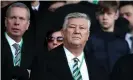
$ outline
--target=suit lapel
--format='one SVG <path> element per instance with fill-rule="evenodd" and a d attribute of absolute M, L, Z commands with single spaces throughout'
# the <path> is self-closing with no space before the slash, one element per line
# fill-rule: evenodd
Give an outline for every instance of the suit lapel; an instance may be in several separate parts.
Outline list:
<path fill-rule="evenodd" d="M 21 53 L 21 66 L 25 66 L 23 65 L 24 63 L 24 59 L 23 61 L 25 54 L 24 55 L 25 52 L 24 43 L 22 44 Z"/>
<path fill-rule="evenodd" d="M 59 57 L 57 59 L 57 67 L 59 70 L 58 69 L 59 72 L 57 73 L 62 73 L 58 75 L 60 78 L 60 80 L 73 80 L 73 78 L 69 67 L 65 53 L 64 48 L 63 50 L 63 46 L 60 46 L 58 50 L 56 51 L 59 52 L 55 55 L 58 55 L 55 57 Z"/>
<path fill-rule="evenodd" d="M 34 54 L 31 52 L 29 52 L 33 49 L 31 47 L 30 49 L 30 44 L 28 43 L 25 42 L 27 41 L 23 41 L 22 47 L 21 50 L 21 67 L 26 68 L 30 68 L 31 63 L 32 59 L 31 59 Z"/>
<path fill-rule="evenodd" d="M 21 52 L 21 67 L 25 68 L 29 68 L 27 66 L 31 65 L 30 64 L 31 59 L 29 58 L 33 57 L 31 56 L 35 54 L 32 54 L 32 52 L 30 52 L 30 48 L 31 49 L 29 45 L 31 45 L 29 43 L 27 44 L 24 40 L 22 45 Z M 31 55 L 30 55 L 30 54 L 31 54 Z"/>
<path fill-rule="evenodd" d="M 5 53 L 2 53 L 6 56 L 4 57 L 9 57 L 7 59 L 9 63 L 10 68 L 12 66 L 13 67 L 14 66 L 13 57 L 10 46 L 6 38 L 4 36 L 3 47 L 3 52 Z"/>
<path fill-rule="evenodd" d="M 86 63 L 88 72 L 89 78 L 90 80 L 94 80 L 92 79 L 93 71 L 92 73 L 93 67 L 94 67 L 92 61 L 93 63 L 93 58 L 92 60 L 93 56 L 86 51 L 84 49 L 85 59 Z"/>

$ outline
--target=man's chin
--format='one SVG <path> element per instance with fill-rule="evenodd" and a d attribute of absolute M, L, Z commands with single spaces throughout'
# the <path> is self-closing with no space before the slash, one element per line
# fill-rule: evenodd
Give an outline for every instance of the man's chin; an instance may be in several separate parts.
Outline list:
<path fill-rule="evenodd" d="M 82 44 L 79 42 L 73 42 L 72 44 L 76 46 L 80 46 Z"/>

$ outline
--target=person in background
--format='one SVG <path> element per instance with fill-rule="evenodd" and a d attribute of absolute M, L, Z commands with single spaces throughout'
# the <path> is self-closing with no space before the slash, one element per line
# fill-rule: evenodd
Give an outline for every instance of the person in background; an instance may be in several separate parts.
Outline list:
<path fill-rule="evenodd" d="M 120 8 L 120 14 L 121 16 L 129 21 L 129 27 L 128 25 L 129 31 L 126 33 L 125 38 L 125 39 L 128 43 L 130 49 L 130 53 L 133 53 L 133 8 L 132 10 L 133 6 L 133 1 L 121 1 Z"/>
<path fill-rule="evenodd" d="M 63 35 L 62 37 L 61 31 L 55 30 L 49 30 L 46 35 L 46 39 L 48 51 L 49 51 L 55 48 L 63 43 Z"/>
<path fill-rule="evenodd" d="M 130 54 L 124 56 L 119 59 L 116 63 L 111 74 L 111 80 L 133 80 L 133 75 L 132 77 L 133 71 L 133 39 L 132 41 L 133 33 L 133 8 L 132 10 L 133 6 L 133 1 L 121 1 L 120 8 L 120 15 L 129 21 L 129 25 L 128 28 L 129 28 L 129 32 L 125 35 L 125 39 L 128 43 L 130 48 Z"/>
<path fill-rule="evenodd" d="M 115 63 L 120 57 L 129 53 L 129 48 L 127 42 L 123 39 L 120 38 L 114 34 L 114 28 L 116 27 L 115 24 L 115 19 L 116 21 L 118 17 L 118 13 L 119 3 L 116 1 L 99 1 L 96 14 L 96 17 L 99 23 L 99 27 L 102 29 L 93 34 L 91 34 L 86 45 L 87 49 L 90 53 L 94 54 L 97 59 L 98 59 L 100 64 L 103 64 L 108 73 L 109 75 Z"/>

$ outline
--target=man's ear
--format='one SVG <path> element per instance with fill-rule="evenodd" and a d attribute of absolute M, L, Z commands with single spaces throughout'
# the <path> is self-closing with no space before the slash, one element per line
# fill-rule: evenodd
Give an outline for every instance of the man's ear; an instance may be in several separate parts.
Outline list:
<path fill-rule="evenodd" d="M 119 11 L 118 9 L 115 16 L 115 20 L 117 20 L 119 17 Z"/>
<path fill-rule="evenodd" d="M 61 32 L 61 33 L 64 38 L 64 29 L 62 27 Z"/>
<path fill-rule="evenodd" d="M 5 27 L 7 27 L 7 17 L 5 17 Z"/>
<path fill-rule="evenodd" d="M 30 20 L 28 20 L 26 28 L 27 31 L 30 25 Z"/>

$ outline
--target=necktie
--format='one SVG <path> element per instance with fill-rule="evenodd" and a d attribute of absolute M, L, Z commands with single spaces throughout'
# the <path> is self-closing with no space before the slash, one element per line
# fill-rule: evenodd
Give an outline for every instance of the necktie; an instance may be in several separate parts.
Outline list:
<path fill-rule="evenodd" d="M 13 44 L 13 47 L 16 49 L 15 52 L 14 65 L 15 66 L 20 66 L 21 54 L 20 50 L 21 51 L 20 45 L 19 47 L 19 44 L 15 44 L 17 43 Z"/>
<path fill-rule="evenodd" d="M 132 54 L 133 52 L 133 37 L 130 37 L 131 43 L 131 50 L 130 50 Z"/>
<path fill-rule="evenodd" d="M 80 69 L 78 67 L 78 63 L 79 59 L 77 58 L 72 59 L 74 60 L 73 71 L 73 76 L 75 80 L 82 80 L 82 76 L 80 72 Z"/>
<path fill-rule="evenodd" d="M 38 15 L 38 11 L 39 10 L 35 9 L 32 11 L 34 12 L 34 16 L 37 16 Z"/>

